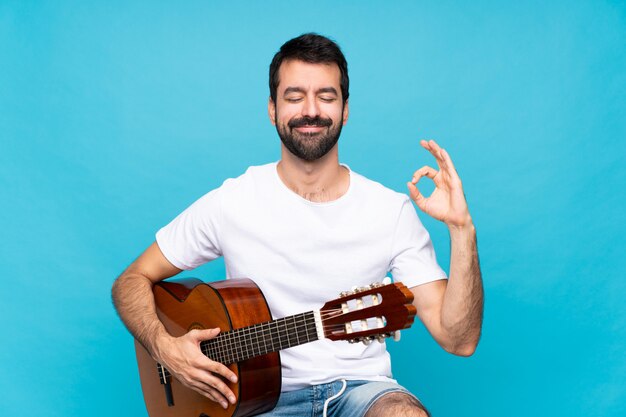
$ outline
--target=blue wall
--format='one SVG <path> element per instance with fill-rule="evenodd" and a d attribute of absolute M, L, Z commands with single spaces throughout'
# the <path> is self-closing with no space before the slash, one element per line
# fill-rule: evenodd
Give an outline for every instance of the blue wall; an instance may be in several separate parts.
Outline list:
<path fill-rule="evenodd" d="M 351 79 L 351 117 L 341 139 L 341 159 L 357 171 L 400 191 L 415 169 L 434 160 L 417 145 L 420 138 L 435 138 L 448 149 L 460 172 L 477 229 L 486 296 L 484 335 L 476 355 L 468 359 L 453 357 L 437 347 L 420 324 L 404 334 L 401 342 L 393 346 L 395 377 L 421 397 L 436 416 L 626 416 L 626 284 L 624 190 L 626 183 L 626 5 L 619 1 L 501 2 L 319 2 L 307 4 L 290 2 L 104 2 L 1 1 L 0 6 L 0 260 L 2 273 L 0 369 L 0 413 L 4 416 L 145 416 L 131 339 L 111 308 L 109 292 L 113 279 L 152 241 L 155 231 L 202 194 L 249 166 L 278 159 L 279 141 L 266 116 L 267 70 L 272 55 L 285 40 L 311 29 L 338 40 L 349 60 Z M 446 227 L 422 215 L 437 247 L 440 262 L 447 268 L 450 254 Z M 223 263 L 216 262 L 190 274 L 213 279 L 224 276 Z"/>

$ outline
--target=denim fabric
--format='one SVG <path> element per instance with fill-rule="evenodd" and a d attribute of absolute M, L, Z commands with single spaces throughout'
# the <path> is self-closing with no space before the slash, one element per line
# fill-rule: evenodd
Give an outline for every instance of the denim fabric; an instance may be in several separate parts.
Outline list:
<path fill-rule="evenodd" d="M 363 417 L 375 401 L 385 394 L 391 392 L 402 392 L 411 395 L 406 389 L 396 383 L 386 382 L 356 381 L 347 381 L 346 390 L 338 397 L 328 402 L 327 417 Z M 330 383 L 315 385 L 298 390 L 281 393 L 276 408 L 268 413 L 261 414 L 257 417 L 322 417 L 325 400 L 340 392 L 342 385 L 342 381 L 335 381 Z"/>

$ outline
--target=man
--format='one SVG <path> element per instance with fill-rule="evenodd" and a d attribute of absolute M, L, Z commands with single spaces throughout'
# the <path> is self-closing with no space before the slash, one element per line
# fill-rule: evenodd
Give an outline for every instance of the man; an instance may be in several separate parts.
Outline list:
<path fill-rule="evenodd" d="M 215 337 L 220 329 L 193 330 L 180 338 L 170 337 L 155 314 L 152 284 L 223 255 L 228 277 L 251 277 L 264 293 L 275 318 L 319 308 L 326 301 L 336 297 L 340 291 L 378 281 L 388 273 L 411 288 L 418 317 L 443 349 L 464 357 L 473 354 L 481 332 L 483 295 L 474 228 L 459 179 L 448 153 L 431 140 L 420 144 L 436 158 L 440 171 L 426 166 L 416 171 L 407 186 L 412 199 L 422 211 L 447 224 L 451 240 L 451 259 L 449 280 L 436 261 L 429 235 L 422 226 L 409 199 L 355 173 L 339 163 L 337 141 L 348 118 L 349 81 L 346 60 L 335 42 L 315 34 L 306 34 L 285 43 L 270 64 L 269 116 L 282 141 L 280 162 L 252 168 L 204 196 L 157 233 L 156 241 L 116 280 L 113 289 L 114 303 L 124 323 L 150 354 L 184 384 L 226 407 L 236 399 L 221 378 L 236 380 L 230 369 L 205 357 L 199 350 L 199 342 Z M 391 378 L 390 363 L 384 344 L 356 345 L 322 340 L 281 351 L 283 392 L 271 416 L 315 414 L 324 404 L 324 413 L 337 416 L 428 415 L 419 401 Z M 430 197 L 422 196 L 415 185 L 424 176 L 432 179 L 437 187 Z"/>

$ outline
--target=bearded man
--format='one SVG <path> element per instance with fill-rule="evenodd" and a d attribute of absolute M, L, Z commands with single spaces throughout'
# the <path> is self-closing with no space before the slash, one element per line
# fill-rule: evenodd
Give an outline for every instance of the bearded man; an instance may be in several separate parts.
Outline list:
<path fill-rule="evenodd" d="M 283 317 L 318 308 L 343 290 L 379 281 L 388 274 L 411 289 L 418 317 L 441 347 L 455 355 L 470 356 L 476 348 L 482 327 L 483 294 L 474 227 L 459 178 L 448 153 L 433 141 L 421 141 L 421 146 L 435 157 L 440 170 L 426 166 L 416 170 L 407 184 L 410 198 L 357 174 L 338 160 L 338 140 L 349 115 L 349 81 L 346 59 L 334 41 L 316 34 L 305 34 L 285 43 L 270 64 L 268 114 L 281 139 L 281 159 L 277 162 L 251 167 L 241 177 L 226 180 L 223 185 L 202 197 L 157 233 L 155 242 L 114 282 L 113 298 L 120 317 L 137 340 L 183 384 L 227 408 L 237 400 L 223 379 L 236 381 L 236 375 L 225 366 L 206 357 L 199 349 L 200 342 L 216 337 L 220 329 L 193 330 L 181 337 L 170 336 L 156 315 L 152 287 L 155 283 L 223 256 L 228 277 L 251 277 L 263 292 L 274 317 Z M 282 391 L 276 408 L 263 416 L 291 416 L 324 414 L 335 416 L 429 416 L 419 399 L 392 379 L 390 358 L 383 343 L 366 345 L 320 340 L 281 351 Z M 451 242 L 450 277 L 439 267 L 428 232 L 423 227 L 410 200 L 424 212 L 448 225 Z M 436 189 L 429 197 L 423 196 L 415 186 L 424 175 L 434 181 Z"/>

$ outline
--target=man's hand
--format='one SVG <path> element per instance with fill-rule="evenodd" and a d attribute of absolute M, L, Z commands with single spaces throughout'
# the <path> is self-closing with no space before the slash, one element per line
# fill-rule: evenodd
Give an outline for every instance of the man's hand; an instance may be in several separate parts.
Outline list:
<path fill-rule="evenodd" d="M 201 330 L 193 330 L 182 336 L 177 338 L 167 335 L 157 341 L 155 354 L 157 361 L 163 365 L 167 370 L 183 384 L 214 401 L 219 403 L 224 408 L 228 408 L 228 401 L 234 405 L 236 401 L 234 394 L 221 378 L 224 378 L 233 382 L 237 382 L 237 376 L 223 364 L 211 360 L 200 351 L 200 342 L 216 337 L 220 333 L 220 328 Z"/>
<path fill-rule="evenodd" d="M 412 181 L 407 183 L 411 198 L 420 209 L 434 218 L 445 223 L 450 227 L 461 228 L 471 225 L 471 220 L 463 190 L 461 181 L 447 152 L 443 149 L 433 140 L 427 141 L 423 140 L 419 143 L 435 157 L 440 171 L 426 165 L 414 172 Z M 420 179 L 425 176 L 432 179 L 437 187 L 429 197 L 424 197 L 416 186 Z"/>

